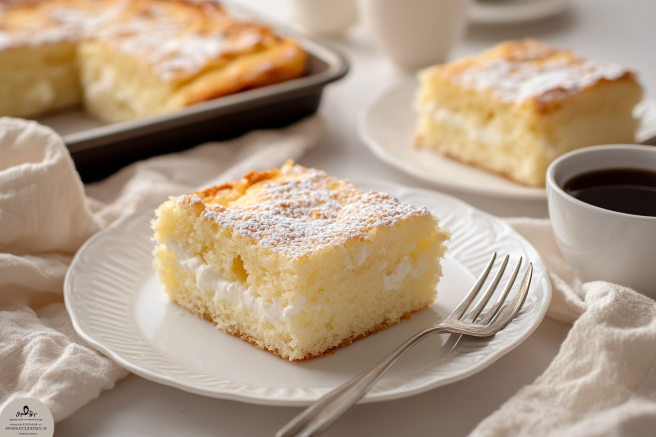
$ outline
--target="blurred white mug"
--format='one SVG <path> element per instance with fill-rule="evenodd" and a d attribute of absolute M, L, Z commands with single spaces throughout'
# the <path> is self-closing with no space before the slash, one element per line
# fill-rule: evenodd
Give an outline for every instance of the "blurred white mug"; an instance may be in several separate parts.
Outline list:
<path fill-rule="evenodd" d="M 443 62 L 449 50 L 463 36 L 468 20 L 469 0 L 359 0 L 359 13 L 376 46 L 395 64 L 404 69 L 412 71 L 438 63 Z"/>
<path fill-rule="evenodd" d="M 294 0 L 293 3 L 295 10 L 295 20 L 306 32 L 320 36 L 339 36 L 345 32 L 356 20 L 357 16 L 355 0 Z"/>

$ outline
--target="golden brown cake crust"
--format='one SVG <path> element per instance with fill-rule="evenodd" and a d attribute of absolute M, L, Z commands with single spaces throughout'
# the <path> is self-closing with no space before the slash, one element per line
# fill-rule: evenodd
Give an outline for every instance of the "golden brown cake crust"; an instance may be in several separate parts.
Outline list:
<path fill-rule="evenodd" d="M 489 92 L 497 98 L 510 103 L 529 105 L 536 113 L 548 113 L 559 109 L 565 100 L 581 91 L 601 86 L 605 83 L 623 81 L 637 83 L 636 75 L 632 70 L 615 63 L 590 61 L 580 57 L 568 50 L 556 48 L 529 38 L 522 40 L 504 42 L 480 54 L 443 65 L 428 68 L 421 74 L 438 77 L 448 80 L 454 85 Z"/>
<path fill-rule="evenodd" d="M 247 189 L 258 182 L 271 179 L 280 174 L 278 168 L 264 171 L 251 171 L 240 179 L 233 182 L 228 182 L 193 193 L 192 196 L 195 195 L 204 203 L 213 204 L 227 205 L 227 202 L 231 201 L 244 194 Z"/>

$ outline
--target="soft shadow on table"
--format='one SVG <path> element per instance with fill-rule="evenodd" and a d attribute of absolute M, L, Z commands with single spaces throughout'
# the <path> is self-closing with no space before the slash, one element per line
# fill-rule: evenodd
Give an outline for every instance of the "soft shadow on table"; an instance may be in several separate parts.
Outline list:
<path fill-rule="evenodd" d="M 483 371 L 465 380 L 406 399 L 356 406 L 327 432 L 326 436 L 356 436 L 371 435 L 382 436 L 465 436 L 483 419 L 490 414 L 523 386 L 530 383 L 544 371 L 557 352 L 568 331 L 569 326 L 545 319 L 532 336 L 516 349 Z M 74 436 L 120 436 L 121 430 L 130 429 L 130 436 L 179 436 L 183 435 L 204 436 L 273 436 L 278 429 L 300 412 L 299 408 L 260 406 L 202 397 L 151 382 L 131 374 L 112 390 L 102 393 L 100 401 L 93 401 L 55 426 L 55 437 Z"/>

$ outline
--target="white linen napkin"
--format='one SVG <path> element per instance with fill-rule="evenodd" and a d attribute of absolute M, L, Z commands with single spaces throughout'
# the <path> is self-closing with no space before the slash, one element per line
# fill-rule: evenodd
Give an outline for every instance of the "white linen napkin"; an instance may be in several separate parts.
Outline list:
<path fill-rule="evenodd" d="M 509 223 L 540 252 L 548 268 L 553 289 L 553 297 L 547 316 L 573 325 L 558 354 L 544 373 L 532 384 L 523 388 L 498 410 L 479 424 L 469 436 L 474 437 L 546 436 L 553 437 L 632 436 L 656 436 L 656 302 L 628 288 L 602 281 L 581 284 L 556 246 L 549 220 L 523 219 L 508 219 Z"/>
<path fill-rule="evenodd" d="M 322 121 L 314 116 L 284 129 L 273 131 L 257 131 L 223 143 L 209 143 L 181 153 L 156 157 L 129 166 L 104 181 L 86 186 L 86 194 L 63 141 L 50 129 L 30 121 L 0 117 L 0 404 L 12 397 L 23 395 L 40 399 L 51 411 L 56 422 L 63 419 L 129 373 L 86 344 L 75 332 L 63 302 L 63 280 L 76 250 L 92 235 L 119 218 L 175 194 L 190 192 L 198 187 L 235 179 L 249 171 L 279 167 L 288 159 L 297 159 L 317 141 L 322 129 Z"/>

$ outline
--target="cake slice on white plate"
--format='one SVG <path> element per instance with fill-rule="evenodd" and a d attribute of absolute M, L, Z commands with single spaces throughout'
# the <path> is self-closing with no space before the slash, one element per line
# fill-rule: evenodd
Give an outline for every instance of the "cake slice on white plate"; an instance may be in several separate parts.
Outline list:
<path fill-rule="evenodd" d="M 214 323 L 222 330 L 285 359 L 302 360 L 320 356 L 394 324 L 431 304 L 434 300 L 449 232 L 438 226 L 438 220 L 426 209 L 402 203 L 389 194 L 363 191 L 348 181 L 335 179 L 323 172 L 288 163 L 281 169 L 250 173 L 240 180 L 169 200 L 159 207 L 153 225 L 157 244 L 154 253 L 156 270 L 171 300 L 191 312 Z"/>
<path fill-rule="evenodd" d="M 415 143 L 417 147 L 427 149 L 503 176 L 527 186 L 544 186 L 547 166 L 557 157 L 569 151 L 591 145 L 615 143 L 634 143 L 639 122 L 633 115 L 634 106 L 642 99 L 642 89 L 632 71 L 618 64 L 586 60 L 568 51 L 555 48 L 531 39 L 503 43 L 476 56 L 425 69 L 419 74 L 420 84 L 416 100 L 416 109 L 419 114 Z"/>

